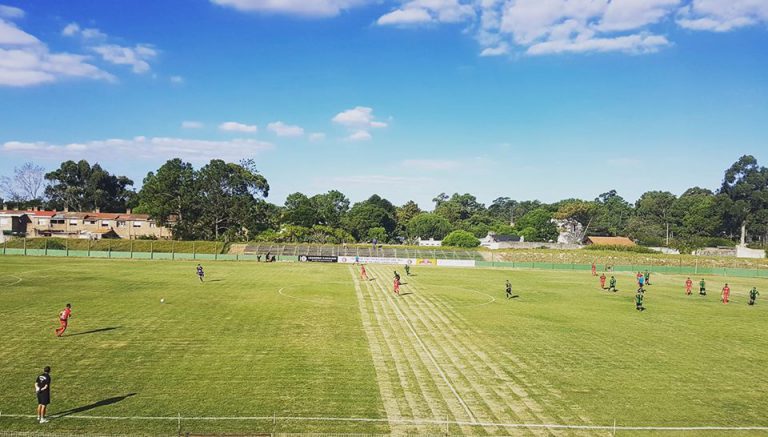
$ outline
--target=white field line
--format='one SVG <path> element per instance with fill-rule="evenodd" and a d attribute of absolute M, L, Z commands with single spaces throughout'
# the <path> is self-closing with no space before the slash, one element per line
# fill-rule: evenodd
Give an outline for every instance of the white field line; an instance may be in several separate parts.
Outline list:
<path fill-rule="evenodd" d="M 116 416 L 104 416 L 70 415 L 59 417 L 51 414 L 50 419 L 119 420 L 139 420 L 176 421 L 180 420 L 197 421 L 259 421 L 263 420 L 306 421 L 355 422 L 385 423 L 390 422 L 418 425 L 451 425 L 485 427 L 522 428 L 528 428 L 600 430 L 669 431 L 768 431 L 768 426 L 641 426 L 585 425 L 551 424 L 478 422 L 422 419 L 398 419 L 376 418 L 346 417 L 257 416 Z M 36 415 L 20 414 L 1 414 L 0 418 L 36 418 Z"/>
<path fill-rule="evenodd" d="M 479 422 L 476 417 L 464 400 L 450 381 L 446 374 L 433 355 L 431 350 L 427 346 L 415 330 L 411 322 L 403 313 L 391 296 L 386 287 L 381 284 L 377 278 L 376 282 L 384 295 L 387 301 L 407 327 L 419 344 L 437 371 L 440 376 L 449 388 L 473 423 Z"/>
<path fill-rule="evenodd" d="M 14 275 L 8 274 L 6 275 L 0 275 L 0 277 L 7 277 L 16 278 L 16 282 L 4 283 L 0 283 L 0 287 L 9 287 L 15 285 L 19 283 L 23 280 L 21 277 Z"/>

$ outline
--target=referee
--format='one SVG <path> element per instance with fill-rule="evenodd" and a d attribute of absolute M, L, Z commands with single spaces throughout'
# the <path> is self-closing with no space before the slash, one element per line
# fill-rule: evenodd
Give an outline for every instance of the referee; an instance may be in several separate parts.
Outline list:
<path fill-rule="evenodd" d="M 50 402 L 50 383 L 51 385 L 50 367 L 46 366 L 43 370 L 43 373 L 36 378 L 35 385 L 35 389 L 37 396 L 38 403 L 37 412 L 37 418 L 39 423 L 45 423 L 49 421 L 45 417 L 47 406 Z"/>

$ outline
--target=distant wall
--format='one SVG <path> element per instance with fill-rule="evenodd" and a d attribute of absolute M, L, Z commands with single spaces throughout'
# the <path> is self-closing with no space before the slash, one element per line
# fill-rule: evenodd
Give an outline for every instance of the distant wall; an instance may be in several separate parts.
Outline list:
<path fill-rule="evenodd" d="M 680 251 L 677 249 L 675 249 L 667 247 L 648 247 L 648 249 L 665 254 L 672 255 L 679 255 Z"/>
<path fill-rule="evenodd" d="M 761 249 L 751 249 L 747 247 L 743 246 L 736 246 L 736 257 L 741 258 L 754 258 L 761 259 L 766 257 L 766 251 Z"/>
<path fill-rule="evenodd" d="M 736 257 L 736 248 L 703 248 L 697 250 L 693 252 L 693 255 L 700 256 L 727 257 Z"/>

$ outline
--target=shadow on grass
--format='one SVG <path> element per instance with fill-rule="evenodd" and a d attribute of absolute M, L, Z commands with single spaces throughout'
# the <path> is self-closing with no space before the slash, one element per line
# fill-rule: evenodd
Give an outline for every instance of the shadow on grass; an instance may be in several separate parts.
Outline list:
<path fill-rule="evenodd" d="M 56 418 L 56 419 L 83 412 L 91 410 L 97 408 L 114 404 L 119 402 L 129 397 L 136 395 L 138 393 L 130 393 L 125 395 L 113 397 L 101 400 L 97 402 L 68 410 L 52 415 L 52 418 Z"/>
<path fill-rule="evenodd" d="M 222 279 L 214 279 L 207 281 L 208 282 L 221 282 L 224 280 Z"/>
<path fill-rule="evenodd" d="M 92 334 L 96 333 L 109 331 L 117 329 L 121 328 L 119 327 L 121 326 L 116 326 L 114 327 L 108 327 L 90 330 L 89 331 L 79 332 L 68 335 L 69 337 L 74 336 Z"/>

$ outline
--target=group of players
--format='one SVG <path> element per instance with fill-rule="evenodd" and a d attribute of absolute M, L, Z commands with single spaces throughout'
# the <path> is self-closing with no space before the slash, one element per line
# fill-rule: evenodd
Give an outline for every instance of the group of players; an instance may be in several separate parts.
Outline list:
<path fill-rule="evenodd" d="M 637 272 L 636 276 L 636 280 L 638 287 L 635 297 L 636 310 L 640 311 L 644 311 L 644 294 L 646 285 L 651 285 L 650 278 L 651 271 L 647 270 L 644 272 Z M 601 273 L 599 277 L 601 289 L 615 292 L 618 291 L 616 287 L 616 278 L 612 274 L 608 287 L 605 286 L 606 278 L 605 273 Z M 730 288 L 727 282 L 721 290 L 721 303 L 728 304 L 730 300 Z M 748 305 L 755 305 L 757 297 L 759 293 L 755 286 L 749 292 L 749 298 Z M 685 295 L 692 295 L 693 282 L 689 276 L 685 282 Z M 706 281 L 702 278 L 699 282 L 699 296 L 706 296 Z M 597 276 L 596 264 L 592 262 L 591 271 L 593 276 Z"/>
<path fill-rule="evenodd" d="M 400 295 L 401 278 L 399 273 L 395 269 L 393 276 L 393 291 L 395 295 Z M 361 280 L 370 281 L 364 264 L 360 264 L 360 276 Z M 406 276 L 410 276 L 410 265 L 405 263 L 404 269 Z"/>

